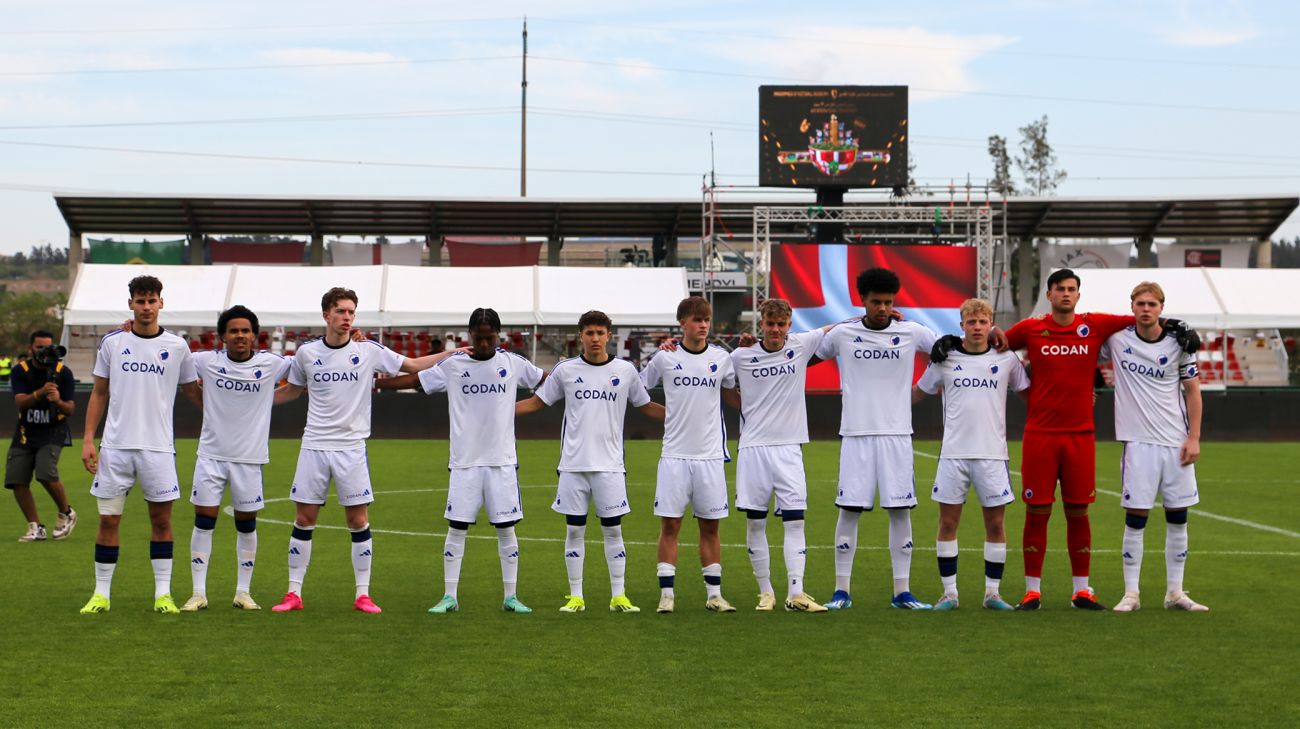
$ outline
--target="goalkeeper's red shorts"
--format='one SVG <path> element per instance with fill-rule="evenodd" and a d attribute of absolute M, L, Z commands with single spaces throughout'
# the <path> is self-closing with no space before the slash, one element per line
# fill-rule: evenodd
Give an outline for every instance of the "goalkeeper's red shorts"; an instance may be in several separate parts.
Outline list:
<path fill-rule="evenodd" d="M 1053 432 L 1025 431 L 1022 447 L 1022 500 L 1028 504 L 1052 504 L 1055 500 L 1056 483 L 1060 482 L 1062 502 L 1076 504 L 1087 504 L 1096 501 L 1095 472 L 1095 437 L 1093 432 Z"/>

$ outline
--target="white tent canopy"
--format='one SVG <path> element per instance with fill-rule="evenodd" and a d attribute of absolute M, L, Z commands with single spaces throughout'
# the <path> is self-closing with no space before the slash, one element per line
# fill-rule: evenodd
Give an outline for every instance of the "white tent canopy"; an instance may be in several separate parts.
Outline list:
<path fill-rule="evenodd" d="M 1089 269 L 1078 272 L 1082 280 L 1078 312 L 1130 313 L 1130 295 L 1133 288 L 1142 281 L 1155 281 L 1161 285 L 1166 295 L 1165 315 L 1185 320 L 1194 327 L 1206 329 L 1300 328 L 1300 299 L 1292 293 L 1300 290 L 1300 269 L 1147 268 L 1143 269 Z M 1048 312 L 1048 301 L 1040 296 L 1034 315 Z"/>
<path fill-rule="evenodd" d="M 476 306 L 496 308 L 506 326 L 559 326 L 576 324 L 578 316 L 591 308 L 606 311 L 618 326 L 666 326 L 676 323 L 676 304 L 687 295 L 686 271 L 680 268 L 584 268 L 556 267 L 456 268 L 389 266 L 284 267 L 280 266 L 177 266 L 114 264 L 82 264 L 63 318 L 66 326 L 111 326 L 129 317 L 127 283 L 137 275 L 154 275 L 164 283 L 162 323 L 172 328 L 214 328 L 219 313 L 233 304 L 243 304 L 257 313 L 262 326 L 321 327 L 320 296 L 333 285 L 354 289 L 359 297 L 358 326 L 367 327 L 463 326 Z"/>
<path fill-rule="evenodd" d="M 488 306 L 498 312 L 504 326 L 531 326 L 537 322 L 533 267 L 458 268 L 396 266 L 388 266 L 384 298 L 381 308 L 389 327 L 421 326 L 464 327 L 472 310 L 480 306 Z"/>
<path fill-rule="evenodd" d="M 154 275 L 164 283 L 162 320 L 172 326 L 214 326 L 220 312 L 226 308 L 234 267 L 227 265 L 195 267 L 189 266 L 84 264 L 75 280 L 64 316 L 64 325 L 115 326 L 130 318 L 128 282 L 138 275 Z"/>

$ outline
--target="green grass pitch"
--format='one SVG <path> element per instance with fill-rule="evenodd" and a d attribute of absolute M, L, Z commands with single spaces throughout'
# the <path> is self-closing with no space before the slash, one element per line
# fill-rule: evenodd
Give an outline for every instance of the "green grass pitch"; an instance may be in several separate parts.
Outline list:
<path fill-rule="evenodd" d="M 228 511 L 219 519 L 209 580 L 210 609 L 196 615 L 153 615 L 147 520 L 139 494 L 130 496 L 110 614 L 80 617 L 76 611 L 92 593 L 95 510 L 75 448 L 65 449 L 62 470 L 82 522 L 68 541 L 18 545 L 19 517 L 11 505 L 10 532 L 0 543 L 4 689 L 0 694 L 0 726 L 120 725 L 469 726 L 671 726 L 866 725 L 965 726 L 1082 725 L 1295 726 L 1300 709 L 1296 692 L 1300 543 L 1299 455 L 1294 445 L 1206 444 L 1199 471 L 1203 505 L 1191 517 L 1187 588 L 1213 612 L 1196 615 L 1163 611 L 1163 520 L 1156 514 L 1147 530 L 1143 611 L 1129 616 L 1071 610 L 1062 515 L 1055 513 L 1044 582 L 1045 608 L 1034 614 L 995 614 L 977 608 L 982 586 L 981 523 L 973 501 L 960 531 L 962 610 L 947 614 L 891 611 L 885 518 L 879 512 L 862 518 L 851 611 L 830 614 L 754 613 L 755 584 L 745 555 L 743 518 L 723 522 L 724 593 L 740 610 L 734 614 L 706 614 L 692 524 L 684 526 L 676 614 L 656 616 L 655 519 L 651 512 L 658 442 L 627 443 L 631 515 L 625 519 L 629 596 L 645 611 L 637 615 L 608 613 L 608 580 L 593 518 L 586 567 L 587 613 L 567 616 L 557 611 L 567 590 L 562 554 L 563 520 L 552 512 L 558 441 L 524 441 L 519 445 L 526 518 L 521 525 L 520 597 L 537 611 L 531 615 L 503 614 L 494 532 L 484 521 L 471 530 L 460 590 L 462 612 L 441 617 L 425 613 L 441 594 L 446 442 L 371 442 L 370 459 L 377 497 L 371 513 L 376 549 L 372 593 L 385 612 L 375 617 L 353 612 L 348 539 L 337 504 L 324 509 L 304 592 L 307 610 L 297 614 L 243 613 L 226 607 L 234 586 L 234 531 Z M 284 593 L 291 504 L 285 500 L 299 444 L 273 441 L 253 594 L 268 609 Z M 817 442 L 804 447 L 810 488 L 808 591 L 825 601 L 831 593 L 837 443 Z M 1093 513 L 1093 585 L 1108 605 L 1122 596 L 1117 445 L 1098 447 L 1099 498 Z M 914 512 L 913 592 L 932 601 L 940 592 L 933 548 L 937 509 L 924 495 L 935 471 L 936 442 L 916 443 L 921 504 Z M 174 594 L 179 604 L 189 595 L 188 545 L 193 509 L 177 502 Z M 1024 589 L 1018 545 L 1024 507 L 1008 507 L 1010 553 L 1003 594 L 1014 602 Z M 774 579 L 783 579 L 779 522 L 769 520 Z M 192 473 L 194 441 L 178 445 L 182 483 Z M 48 522 L 53 510 L 38 487 L 38 504 Z"/>

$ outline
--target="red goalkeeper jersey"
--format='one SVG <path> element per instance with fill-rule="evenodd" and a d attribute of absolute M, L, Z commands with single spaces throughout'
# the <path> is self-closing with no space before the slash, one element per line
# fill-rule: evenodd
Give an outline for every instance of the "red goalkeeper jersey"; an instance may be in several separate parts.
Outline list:
<path fill-rule="evenodd" d="M 1057 325 L 1050 314 L 1021 321 L 1006 332 L 1011 350 L 1027 350 L 1031 383 L 1025 431 L 1054 432 L 1091 432 L 1095 430 L 1093 412 L 1093 385 L 1100 349 L 1108 337 L 1135 322 L 1135 317 L 1090 313 L 1075 316 L 1073 322 L 1067 326 Z"/>

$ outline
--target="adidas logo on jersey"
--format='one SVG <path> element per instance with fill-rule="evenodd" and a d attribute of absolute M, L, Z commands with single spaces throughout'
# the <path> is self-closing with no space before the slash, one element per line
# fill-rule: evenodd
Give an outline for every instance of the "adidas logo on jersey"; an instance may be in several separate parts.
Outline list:
<path fill-rule="evenodd" d="M 677 363 L 673 368 L 673 370 L 682 370 L 684 369 L 682 365 L 683 364 Z"/>
<path fill-rule="evenodd" d="M 859 336 L 855 336 L 854 343 L 862 343 L 863 341 L 861 337 Z"/>
<path fill-rule="evenodd" d="M 1131 347 L 1125 347 L 1123 351 L 1123 353 L 1127 354 L 1131 354 L 1133 353 Z"/>
<path fill-rule="evenodd" d="M 954 367 L 954 371 L 962 371 L 963 367 L 959 364 Z"/>
<path fill-rule="evenodd" d="M 321 360 L 317 358 L 313 364 L 315 366 L 323 366 Z"/>
<path fill-rule="evenodd" d="M 583 380 L 580 376 L 576 378 L 575 383 L 576 384 L 583 384 Z"/>
<path fill-rule="evenodd" d="M 464 378 L 469 378 L 471 377 L 470 372 L 466 371 L 462 373 L 461 377 Z"/>
<path fill-rule="evenodd" d="M 756 356 L 751 358 L 750 363 L 756 363 L 758 362 L 758 358 Z"/>
<path fill-rule="evenodd" d="M 129 349 L 130 348 L 127 348 L 123 350 L 121 354 L 124 355 L 130 355 L 131 353 Z"/>
<path fill-rule="evenodd" d="M 221 374 L 227 374 L 227 370 L 223 367 L 219 367 L 217 371 Z"/>

